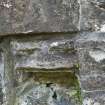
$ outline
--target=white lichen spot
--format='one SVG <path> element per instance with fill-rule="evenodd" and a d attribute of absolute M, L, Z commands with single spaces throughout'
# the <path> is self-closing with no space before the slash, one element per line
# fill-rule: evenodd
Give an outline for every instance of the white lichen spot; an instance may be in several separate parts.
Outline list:
<path fill-rule="evenodd" d="M 93 105 L 93 100 L 88 98 L 86 98 L 85 100 L 84 98 L 83 105 Z"/>
<path fill-rule="evenodd" d="M 2 2 L 0 5 L 1 5 L 7 8 L 9 8 L 13 5 L 10 3 Z"/>
<path fill-rule="evenodd" d="M 95 105 L 99 105 L 101 104 L 97 102 L 95 103 L 93 104 Z"/>
<path fill-rule="evenodd" d="M 58 46 L 58 42 L 53 42 L 51 45 L 51 47 Z"/>
<path fill-rule="evenodd" d="M 97 102 L 90 98 L 86 98 L 85 100 L 84 98 L 83 105 L 99 105 L 101 104 Z"/>
<path fill-rule="evenodd" d="M 27 105 L 27 103 L 23 101 L 21 104 L 22 105 Z"/>
<path fill-rule="evenodd" d="M 105 52 L 103 51 L 90 51 L 89 54 L 91 57 L 95 59 L 95 61 L 100 62 L 100 61 L 105 59 Z"/>
<path fill-rule="evenodd" d="M 29 30 L 24 32 L 22 32 L 26 34 L 29 33 L 33 32 L 33 30 Z"/>
<path fill-rule="evenodd" d="M 104 23 L 101 27 L 100 32 L 105 32 L 105 25 Z"/>
<path fill-rule="evenodd" d="M 98 31 L 100 30 L 99 26 L 95 24 L 94 27 L 95 25 L 95 30 Z"/>

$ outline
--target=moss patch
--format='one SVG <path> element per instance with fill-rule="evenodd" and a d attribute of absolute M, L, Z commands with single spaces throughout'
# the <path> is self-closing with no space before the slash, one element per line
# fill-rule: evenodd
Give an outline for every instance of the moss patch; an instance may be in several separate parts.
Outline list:
<path fill-rule="evenodd" d="M 75 76 L 76 75 L 70 72 L 37 72 L 32 74 L 35 81 L 42 83 L 51 83 L 58 84 L 62 86 L 70 87 L 78 85 L 77 84 L 77 77 Z"/>
<path fill-rule="evenodd" d="M 56 52 L 69 53 L 75 53 L 76 51 L 76 49 L 72 47 L 71 48 L 67 47 L 63 46 L 65 47 L 59 46 L 61 47 L 56 46 L 58 47 L 54 47 L 50 48 L 49 52 L 50 51 Z"/>

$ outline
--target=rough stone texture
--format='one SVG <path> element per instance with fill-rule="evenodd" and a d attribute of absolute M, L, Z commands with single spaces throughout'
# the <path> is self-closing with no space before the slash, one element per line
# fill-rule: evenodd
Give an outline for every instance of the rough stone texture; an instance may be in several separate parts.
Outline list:
<path fill-rule="evenodd" d="M 3 89 L 1 89 L 2 94 L 1 103 L 4 102 L 3 104 L 6 105 L 16 104 L 17 105 L 27 105 L 31 104 L 31 105 L 39 103 L 39 105 L 47 104 L 48 105 L 63 105 L 61 104 L 67 105 L 71 105 L 69 104 L 76 105 L 92 105 L 90 104 L 97 105 L 104 105 L 105 103 L 104 93 L 105 91 L 105 81 L 104 62 L 105 56 L 104 58 L 105 52 L 104 54 L 105 44 L 105 33 L 89 33 L 83 32 L 85 33 L 75 34 L 59 34 L 59 38 L 56 33 L 52 37 L 50 34 L 46 35 L 26 36 L 21 37 L 21 38 L 17 36 L 15 37 L 8 37 L 1 39 L 1 43 L 0 45 L 2 53 L 0 57 L 1 59 L 1 65 L 5 65 L 4 66 L 4 77 L 2 77 L 3 82 L 1 82 L 1 86 L 3 86 Z M 3 71 L 3 67 L 1 66 L 1 71 Z M 4 56 L 4 61 L 3 59 Z M 81 91 L 80 89 L 81 86 Z M 32 98 L 34 97 L 35 99 Z"/>
<path fill-rule="evenodd" d="M 31 1 L 27 0 L 1 0 L 0 3 L 0 34 L 2 35 L 18 33 L 23 33 L 36 32 L 34 33 L 41 32 L 67 32 L 82 31 L 86 30 L 91 31 L 96 31 L 105 32 L 105 20 L 104 22 L 105 14 L 105 1 L 103 0 L 60 0 L 29 0 Z"/>
<path fill-rule="evenodd" d="M 3 95 L 5 94 L 3 91 L 3 89 L 4 85 L 3 87 L 4 83 L 4 80 L 3 75 L 4 77 L 3 73 L 4 75 L 4 69 L 3 56 L 2 52 L 0 50 L 0 105 L 4 104 L 3 103 L 3 97 L 4 99 Z"/>
<path fill-rule="evenodd" d="M 105 91 L 98 91 L 94 92 L 95 91 L 92 92 L 84 93 L 84 98 L 83 105 L 105 105 Z"/>
<path fill-rule="evenodd" d="M 33 69 L 39 70 L 41 69 L 46 70 L 50 69 L 55 70 L 60 68 L 62 70 L 66 68 L 69 69 L 71 68 L 72 69 L 78 62 L 76 50 L 74 43 L 75 39 L 74 36 L 76 36 L 76 34 L 73 34 L 69 35 L 65 35 L 67 36 L 59 35 L 55 35 L 51 37 L 50 35 L 43 36 L 29 37 L 25 39 L 26 38 L 20 38 L 22 39 L 16 38 L 11 41 L 11 43 L 12 49 L 15 60 L 15 68 L 18 69 L 24 69 L 29 70 L 30 68 Z"/>
<path fill-rule="evenodd" d="M 104 105 L 105 103 L 105 97 L 104 99 L 105 91 L 105 79 L 104 62 L 105 58 L 104 54 L 105 44 L 105 33 L 84 33 L 77 39 L 76 43 L 77 42 L 79 56 L 80 66 L 80 75 L 81 87 L 85 98 L 84 99 L 84 103 L 88 103 L 83 105 L 98 105 L 96 104 L 100 105 Z"/>
<path fill-rule="evenodd" d="M 18 101 L 19 105 L 25 104 L 23 105 L 29 105 L 29 104 L 31 105 L 36 104 L 43 105 L 47 104 L 45 105 L 56 105 L 56 104 L 60 105 L 65 104 L 63 105 L 68 105 L 72 104 L 73 105 L 76 103 L 72 101 L 74 101 L 72 97 L 71 99 L 69 95 L 68 96 L 70 90 L 71 91 L 70 89 L 67 90 L 63 88 L 57 86 L 53 87 L 56 89 L 53 91 L 51 88 L 46 88 L 46 86 L 44 85 L 38 85 L 40 86 L 35 86 L 33 89 L 28 92 L 29 93 L 24 96 L 22 98 L 22 95 Z M 53 98 L 54 92 L 55 90 L 56 91 L 57 97 L 58 98 Z M 76 104 L 78 104 L 77 102 Z M 35 95 L 36 94 L 38 95 Z"/>
<path fill-rule="evenodd" d="M 15 101 L 15 95 L 16 97 L 15 89 L 16 83 L 15 78 L 16 80 L 15 76 L 14 67 L 14 63 L 11 51 L 10 43 L 10 39 L 6 38 L 8 39 L 2 39 L 3 41 L 1 44 L 0 48 L 1 48 L 3 52 L 4 64 L 4 75 L 3 73 L 4 77 L 3 75 L 4 84 L 3 87 L 5 95 L 4 96 L 4 101 L 3 99 L 4 103 L 2 104 L 7 105 L 12 105 Z"/>
<path fill-rule="evenodd" d="M 66 32 L 75 31 L 79 30 L 79 7 L 80 9 L 79 1 L 77 0 L 51 0 L 17 0 L 1 0 L 0 3 L 0 34 L 17 33 L 37 32 Z"/>
<path fill-rule="evenodd" d="M 0 101 L 4 103 L 0 105 L 35 105 L 33 104 L 40 105 L 71 105 L 69 104 L 76 105 L 81 105 L 82 101 L 81 100 L 81 95 L 79 83 L 77 75 L 78 75 L 78 57 L 75 44 L 74 45 L 75 40 L 75 36 L 78 34 L 69 34 L 65 36 L 61 34 L 59 37 L 57 35 L 53 35 L 52 37 L 49 35 L 27 36 L 26 38 L 24 37 L 18 38 L 20 37 L 10 37 L 2 38 L 1 41 L 0 47 L 2 51 L 4 59 L 3 66 L 4 64 L 4 68 L 1 65 L 1 69 L 3 68 L 4 72 L 3 74 L 2 72 L 3 78 L 3 86 L 1 90 L 2 91 L 3 89 L 3 95 Z M 2 56 L 0 56 L 1 60 L 2 62 Z"/>
<path fill-rule="evenodd" d="M 56 73 L 52 72 L 37 72 L 33 74 L 31 74 L 31 80 L 28 76 L 28 81 L 19 83 L 20 85 L 17 89 L 17 94 L 16 105 L 31 105 L 35 104 L 42 105 L 63 105 L 61 104 L 67 105 L 71 105 L 69 104 L 76 105 L 76 104 L 80 105 L 80 101 L 78 97 L 79 97 L 78 88 L 78 83 L 77 79 L 74 75 L 69 72 L 60 72 Z M 66 80 L 69 78 L 69 81 Z"/>
<path fill-rule="evenodd" d="M 105 32 L 105 1 L 103 0 L 81 0 L 81 10 L 80 21 L 81 19 L 80 24 L 80 29 L 83 30 L 94 31 L 98 31 Z"/>
<path fill-rule="evenodd" d="M 9 9 L 8 6 L 12 4 L 8 1 L 7 3 L 7 0 L 0 0 L 0 34 L 6 34 L 11 33 L 12 29 L 12 26 L 10 21 L 11 17 L 10 18 L 11 10 L 11 6 Z M 6 6 L 7 6 L 7 7 L 6 8 Z"/>
<path fill-rule="evenodd" d="M 105 0 L 0 0 L 0 63 L 0 105 L 105 105 L 105 42 L 105 24 Z M 7 37 L 3 37 L 2 35 L 7 35 Z"/>
<path fill-rule="evenodd" d="M 98 73 L 92 73 L 92 74 L 81 76 L 81 84 L 83 88 L 84 89 L 89 91 L 89 90 L 93 91 L 98 89 L 101 90 L 105 90 L 105 74 L 101 73 L 100 74 Z"/>
<path fill-rule="evenodd" d="M 1 43 L 0 46 L 2 53 L 0 57 L 1 59 L 1 65 L 5 65 L 4 66 L 4 75 L 5 74 L 2 80 L 1 85 L 4 88 L 0 90 L 4 96 L 1 96 L 1 103 L 4 102 L 3 105 L 9 105 L 13 104 L 20 105 L 27 105 L 31 104 L 32 105 L 36 104 L 43 105 L 43 104 L 50 105 L 87 105 L 105 105 L 104 91 L 105 93 L 105 80 L 104 63 L 105 55 L 104 51 L 105 47 L 105 33 L 98 33 L 92 32 L 94 33 L 82 32 L 84 33 L 66 34 L 59 34 L 55 34 L 51 36 L 50 34 L 45 35 L 27 36 L 28 35 L 21 37 L 17 36 L 13 37 L 13 36 L 1 39 Z M 1 72 L 3 69 L 3 67 L 1 66 Z M 4 61 L 3 59 L 4 56 Z"/>

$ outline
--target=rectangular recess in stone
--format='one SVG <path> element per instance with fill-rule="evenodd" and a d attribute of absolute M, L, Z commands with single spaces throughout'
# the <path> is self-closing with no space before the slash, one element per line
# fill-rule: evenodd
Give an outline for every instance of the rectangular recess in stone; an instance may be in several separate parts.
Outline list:
<path fill-rule="evenodd" d="M 84 91 L 83 96 L 84 96 L 83 99 L 83 105 L 105 105 L 105 91 L 95 91 L 97 92 L 94 91 L 92 92 L 87 92 L 85 93 Z"/>
<path fill-rule="evenodd" d="M 78 57 L 76 51 L 76 49 L 74 43 L 75 39 L 74 36 L 76 35 L 72 34 L 74 35 L 70 35 L 62 36 L 64 35 L 59 35 L 59 37 L 56 35 L 53 36 L 49 35 L 45 35 L 39 36 L 41 35 L 34 37 L 29 37 L 25 38 L 25 37 L 19 39 L 19 36 L 18 38 L 14 38 L 11 42 L 12 51 L 14 56 L 15 62 L 15 69 L 18 69 L 23 70 L 21 69 L 28 70 L 34 70 L 32 71 L 39 70 L 50 70 L 48 69 L 54 70 L 58 69 L 60 70 L 64 70 L 69 69 L 73 67 L 74 67 L 74 65 L 78 63 Z"/>
<path fill-rule="evenodd" d="M 77 39 L 76 43 L 77 42 L 79 59 L 81 69 L 80 70 L 80 74 L 83 75 L 87 74 L 88 75 L 96 73 L 104 73 L 104 68 L 105 68 L 104 64 L 105 56 L 105 33 L 84 33 Z"/>
<path fill-rule="evenodd" d="M 78 31 L 79 29 L 79 11 L 80 7 L 79 0 L 13 0 L 12 9 L 11 16 L 10 14 L 12 25 L 12 31 L 18 33 L 37 32 L 63 32 Z"/>
<path fill-rule="evenodd" d="M 80 102 L 80 93 L 79 86 L 77 78 L 74 73 L 68 72 L 38 72 L 34 73 L 31 73 L 30 78 L 28 77 L 27 81 L 24 82 L 19 85 L 19 87 L 17 87 L 17 91 L 16 94 L 17 96 L 16 103 L 14 104 L 23 105 L 24 102 L 27 105 L 31 104 L 46 105 L 58 105 L 62 104 L 67 105 L 81 105 Z M 24 73 L 23 76 L 24 78 Z"/>
<path fill-rule="evenodd" d="M 81 14 L 80 18 L 81 16 L 80 23 L 80 30 L 85 30 L 96 31 L 105 32 L 105 1 L 103 0 L 80 0 L 81 2 Z"/>
<path fill-rule="evenodd" d="M 101 90 L 105 90 L 105 72 L 104 74 L 102 73 L 92 73 L 94 74 L 89 74 L 80 76 L 80 80 L 81 84 L 83 90 L 90 91 Z"/>

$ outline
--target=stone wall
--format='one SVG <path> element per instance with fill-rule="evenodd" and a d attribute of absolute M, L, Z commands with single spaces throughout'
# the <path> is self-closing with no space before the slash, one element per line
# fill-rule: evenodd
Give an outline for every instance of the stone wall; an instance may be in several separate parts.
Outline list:
<path fill-rule="evenodd" d="M 105 68 L 104 64 L 105 58 L 105 23 L 104 19 L 105 15 L 105 0 L 1 0 L 0 3 L 0 105 L 105 105 Z"/>

